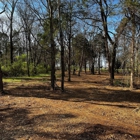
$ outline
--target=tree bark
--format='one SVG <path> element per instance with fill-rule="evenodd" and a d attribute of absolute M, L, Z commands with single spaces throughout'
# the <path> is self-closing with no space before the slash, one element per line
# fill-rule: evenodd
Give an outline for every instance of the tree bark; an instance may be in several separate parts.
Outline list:
<path fill-rule="evenodd" d="M 100 75 L 101 74 L 100 71 L 100 60 L 101 62 L 100 57 L 101 55 L 99 51 L 98 62 L 98 74 Z"/>
<path fill-rule="evenodd" d="M 72 13 L 71 8 L 72 10 L 72 5 L 71 0 L 70 1 L 70 5 L 69 18 L 68 23 L 69 21 L 69 30 L 68 43 L 69 41 L 68 48 L 69 52 L 68 53 L 68 80 L 70 83 L 71 79 L 71 48 L 72 34 Z"/>
<path fill-rule="evenodd" d="M 79 77 L 82 70 L 83 61 L 84 55 L 84 48 L 82 51 L 81 59 L 81 63 L 80 61 L 79 68 L 78 75 Z"/>
<path fill-rule="evenodd" d="M 85 57 L 84 63 L 85 75 L 87 72 L 87 61 Z"/>
<path fill-rule="evenodd" d="M 69 48 L 68 61 L 68 80 L 70 83 L 71 79 L 71 19 L 70 21 L 70 25 L 69 29 L 70 27 L 69 39 L 69 43 L 68 50 Z M 71 18 L 71 17 L 70 16 L 70 18 Z"/>
<path fill-rule="evenodd" d="M 12 22 L 13 22 L 11 18 L 10 29 L 10 60 L 12 65 L 13 61 L 13 47 L 14 49 L 13 44 L 13 29 L 12 25 L 13 27 Z"/>
<path fill-rule="evenodd" d="M 58 8 L 59 12 L 59 18 L 58 16 L 59 20 L 59 28 L 60 36 L 61 50 L 61 90 L 64 91 L 64 80 L 65 72 L 64 59 L 64 51 L 63 38 L 63 34 L 61 24 L 62 24 L 61 21 L 61 2 L 62 1 L 58 0 L 59 6 Z"/>
<path fill-rule="evenodd" d="M 91 74 L 95 74 L 94 67 L 94 63 L 92 63 L 91 70 Z"/>
<path fill-rule="evenodd" d="M 29 69 L 30 63 L 29 55 L 28 46 L 28 33 L 26 33 L 26 48 L 27 60 L 27 74 L 30 78 L 30 67 Z"/>
<path fill-rule="evenodd" d="M 115 43 L 113 46 L 113 49 L 111 61 L 111 79 L 114 79 L 115 67 L 116 55 L 116 51 L 117 45 Z"/>
<path fill-rule="evenodd" d="M 14 48 L 13 41 L 13 18 L 16 5 L 18 1 L 18 0 L 13 1 L 15 0 L 13 0 L 11 3 L 11 7 L 12 9 L 10 15 L 10 17 L 8 17 L 10 21 L 10 58 L 11 64 L 12 64 L 14 60 L 13 55 Z"/>
<path fill-rule="evenodd" d="M 53 8 L 52 4 L 50 0 L 47 0 L 48 5 L 49 9 L 49 13 L 50 27 L 50 35 L 51 49 L 51 89 L 54 90 L 55 90 L 55 82 L 56 78 L 55 73 L 55 46 L 53 34 L 54 33 L 53 24 Z"/>
<path fill-rule="evenodd" d="M 139 53 L 139 49 L 137 45 L 136 52 L 136 75 L 138 78 L 139 72 L 139 57 L 138 59 Z"/>
<path fill-rule="evenodd" d="M 133 14 L 131 14 L 132 20 L 132 40 L 131 53 L 131 68 L 130 81 L 130 89 L 133 89 L 134 87 L 134 69 L 135 55 L 135 50 L 134 52 L 135 48 L 135 15 Z"/>
<path fill-rule="evenodd" d="M 2 78 L 2 74 L 1 65 L 0 67 L 0 91 L 2 95 L 3 93 L 3 83 Z"/>

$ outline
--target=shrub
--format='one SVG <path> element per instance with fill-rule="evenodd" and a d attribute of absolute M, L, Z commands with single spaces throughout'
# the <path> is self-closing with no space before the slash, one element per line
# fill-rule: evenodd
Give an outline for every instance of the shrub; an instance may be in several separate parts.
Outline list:
<path fill-rule="evenodd" d="M 20 56 L 17 56 L 15 60 L 11 66 L 10 61 L 9 62 L 6 66 L 4 64 L 2 67 L 3 75 L 6 76 L 10 77 L 11 76 L 20 76 L 27 75 L 27 68 L 26 55 L 24 54 Z M 35 67 L 33 63 L 30 63 L 29 70 L 30 68 L 30 75 L 42 74 L 42 73 L 46 74 L 44 73 L 49 73 L 49 72 L 51 69 L 49 65 L 44 66 L 44 64 L 43 63 L 39 64 Z"/>
<path fill-rule="evenodd" d="M 12 65 L 4 66 L 2 66 L 2 69 L 4 76 L 19 76 L 24 75 L 28 72 L 25 71 L 27 71 L 26 64 L 25 59 L 26 61 L 26 55 L 22 55 L 15 58 L 17 59 L 14 61 Z"/>

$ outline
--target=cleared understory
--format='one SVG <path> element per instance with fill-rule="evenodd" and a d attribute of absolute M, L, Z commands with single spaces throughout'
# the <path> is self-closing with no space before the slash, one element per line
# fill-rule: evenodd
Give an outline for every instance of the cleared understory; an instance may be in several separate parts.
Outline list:
<path fill-rule="evenodd" d="M 139 89 L 131 91 L 127 88 L 119 87 L 110 87 L 108 83 L 108 74 L 97 75 L 93 75 L 87 74 L 82 73 L 80 77 L 76 75 L 72 76 L 72 82 L 67 82 L 67 77 L 65 77 L 65 92 L 61 93 L 61 90 L 51 91 L 49 89 L 49 82 L 45 80 L 50 78 L 48 77 L 43 77 L 32 79 L 22 79 L 20 82 L 15 80 L 11 82 L 5 82 L 4 87 L 7 94 L 0 97 L 0 140 L 50 140 L 48 139 L 73 140 L 140 140 L 140 91 Z M 60 86 L 60 81 L 57 79 L 57 85 Z M 120 75 L 115 77 L 119 79 Z"/>

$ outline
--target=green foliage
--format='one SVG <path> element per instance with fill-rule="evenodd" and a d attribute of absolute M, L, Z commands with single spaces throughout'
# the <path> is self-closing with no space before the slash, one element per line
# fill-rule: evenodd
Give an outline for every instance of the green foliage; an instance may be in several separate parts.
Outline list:
<path fill-rule="evenodd" d="M 126 6 L 127 7 L 133 8 L 136 7 L 140 7 L 140 3 L 139 0 L 125 0 L 124 3 Z"/>
<path fill-rule="evenodd" d="M 37 67 L 37 71 L 38 75 L 40 73 L 46 73 L 47 71 L 47 74 L 50 69 L 50 67 L 49 66 L 45 67 L 44 66 L 43 64 L 39 64 Z"/>
<path fill-rule="evenodd" d="M 140 7 L 140 1 L 138 0 L 126 0 L 122 2 L 123 7 L 125 14 L 126 12 L 127 18 L 128 16 L 129 15 L 131 19 L 131 16 L 128 14 L 132 13 L 139 16 L 140 9 L 139 11 Z"/>
<path fill-rule="evenodd" d="M 73 41 L 74 53 L 74 58 L 76 63 L 78 63 L 80 61 L 83 50 L 85 50 L 85 49 L 87 45 L 87 41 L 83 34 L 78 34 L 74 39 L 73 37 Z"/>
<path fill-rule="evenodd" d="M 26 63 L 22 63 L 21 61 L 16 61 L 18 62 L 14 62 L 11 67 L 11 70 L 12 76 L 16 76 L 25 75 L 26 73 L 26 67 L 25 69 L 26 65 L 25 67 Z"/>
<path fill-rule="evenodd" d="M 5 65 L 2 66 L 3 75 L 6 76 L 10 77 L 15 76 L 22 76 L 27 75 L 27 68 L 26 55 L 24 54 L 20 56 L 15 57 L 17 58 L 16 59 L 12 65 L 11 66 L 9 61 L 9 64 Z M 35 67 L 32 62 L 30 65 L 30 74 L 33 75 L 39 74 L 42 73 L 48 73 L 50 70 L 50 66 L 44 66 L 44 64 L 40 64 Z"/>
<path fill-rule="evenodd" d="M 125 17 L 121 20 L 121 21 L 117 29 L 116 30 L 117 33 L 121 32 L 119 31 L 122 30 L 122 28 L 124 28 L 129 21 L 129 19 Z"/>
<path fill-rule="evenodd" d="M 5 76 L 16 76 L 25 75 L 26 73 L 26 64 L 25 59 L 26 61 L 26 55 L 20 55 L 22 56 L 18 56 L 16 57 L 16 61 L 13 61 L 15 62 L 11 65 L 6 66 L 2 66 L 2 69 Z"/>
<path fill-rule="evenodd" d="M 51 69 L 49 65 L 47 66 L 43 65 L 45 64 L 40 64 L 36 66 L 35 66 L 32 64 L 34 63 L 30 64 L 30 73 L 32 76 L 36 75 L 41 74 L 45 73 L 43 74 L 49 73 L 49 72 Z"/>
<path fill-rule="evenodd" d="M 50 34 L 50 20 L 48 19 L 46 19 L 43 25 L 43 31 L 44 29 L 43 33 L 39 33 L 38 36 L 40 39 L 40 43 L 43 45 L 49 45 L 51 41 Z M 58 19 L 57 18 L 53 18 L 53 23 L 54 29 L 55 29 L 53 34 L 54 34 L 55 37 L 57 35 L 59 26 L 58 25 Z"/>

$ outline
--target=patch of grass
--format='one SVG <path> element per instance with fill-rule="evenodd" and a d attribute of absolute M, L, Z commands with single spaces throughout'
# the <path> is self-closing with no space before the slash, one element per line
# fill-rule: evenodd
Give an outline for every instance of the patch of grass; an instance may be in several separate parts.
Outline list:
<path fill-rule="evenodd" d="M 39 74 L 35 76 L 31 76 L 34 77 L 38 77 L 38 78 L 42 77 L 46 77 L 50 76 L 50 72 L 49 74 Z"/>
<path fill-rule="evenodd" d="M 4 77 L 3 82 L 11 83 L 12 82 L 21 82 L 23 80 L 19 79 L 9 78 L 5 78 Z"/>
<path fill-rule="evenodd" d="M 33 76 L 27 77 L 29 76 L 14 77 L 8 77 L 10 78 L 6 77 L 8 78 L 3 78 L 3 82 L 9 82 L 7 83 L 16 82 L 20 82 L 24 80 L 26 81 L 31 80 L 44 81 L 48 81 L 48 78 L 46 78 L 51 76 L 48 74 L 38 74 L 40 75 Z"/>

